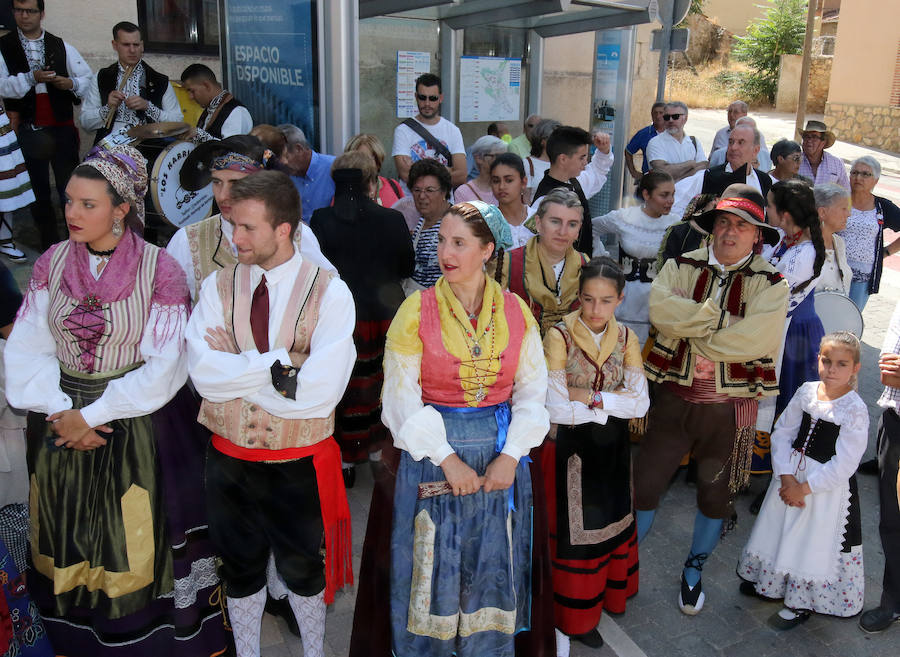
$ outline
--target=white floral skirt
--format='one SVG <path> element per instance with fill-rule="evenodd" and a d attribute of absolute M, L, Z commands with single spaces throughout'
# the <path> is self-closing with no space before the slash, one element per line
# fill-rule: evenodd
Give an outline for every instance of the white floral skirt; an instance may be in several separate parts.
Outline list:
<path fill-rule="evenodd" d="M 782 502 L 778 493 L 780 478 L 774 476 L 737 568 L 737 574 L 743 579 L 754 583 L 758 594 L 768 598 L 783 599 L 786 607 L 842 617 L 854 616 L 862 610 L 864 599 L 864 575 L 862 547 L 859 538 L 860 507 L 854 479 L 836 490 L 812 494 L 806 497 L 804 508 L 789 507 Z"/>

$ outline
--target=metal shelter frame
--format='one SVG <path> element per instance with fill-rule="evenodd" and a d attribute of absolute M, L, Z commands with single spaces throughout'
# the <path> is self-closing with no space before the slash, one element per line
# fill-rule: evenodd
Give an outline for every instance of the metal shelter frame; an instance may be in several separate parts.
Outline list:
<path fill-rule="evenodd" d="M 538 73 L 530 75 L 527 104 L 529 113 L 540 113 L 544 38 L 645 24 L 659 17 L 659 0 L 329 0 L 319 3 L 318 26 L 321 47 L 319 60 L 321 148 L 326 152 L 341 152 L 346 141 L 359 131 L 359 19 L 389 15 L 439 21 L 441 78 L 448 81 L 456 80 L 459 55 L 458 30 L 479 26 L 507 27 L 527 30 L 531 70 Z M 455 122 L 458 101 L 456 85 L 448 83 L 445 87 L 442 115 Z"/>

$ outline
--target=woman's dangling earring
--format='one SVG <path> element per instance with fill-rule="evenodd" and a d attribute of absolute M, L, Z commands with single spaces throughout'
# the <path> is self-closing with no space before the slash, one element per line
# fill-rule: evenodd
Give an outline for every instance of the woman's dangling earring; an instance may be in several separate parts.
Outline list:
<path fill-rule="evenodd" d="M 114 220 L 111 231 L 114 237 L 121 237 L 124 231 L 122 220 L 118 218 Z"/>

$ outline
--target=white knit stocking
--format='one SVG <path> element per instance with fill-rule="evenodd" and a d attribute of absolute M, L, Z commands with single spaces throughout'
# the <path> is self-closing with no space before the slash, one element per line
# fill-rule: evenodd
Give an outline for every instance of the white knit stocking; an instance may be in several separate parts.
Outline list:
<path fill-rule="evenodd" d="M 326 605 L 324 601 L 324 590 L 317 595 L 309 597 L 300 596 L 292 592 L 288 592 L 288 599 L 300 629 L 304 652 L 304 657 L 324 657 L 325 622 L 326 618 Z"/>
<path fill-rule="evenodd" d="M 249 596 L 241 598 L 226 597 L 236 650 L 237 657 L 260 657 L 260 641 L 261 623 L 266 600 L 266 589 L 264 588 Z"/>

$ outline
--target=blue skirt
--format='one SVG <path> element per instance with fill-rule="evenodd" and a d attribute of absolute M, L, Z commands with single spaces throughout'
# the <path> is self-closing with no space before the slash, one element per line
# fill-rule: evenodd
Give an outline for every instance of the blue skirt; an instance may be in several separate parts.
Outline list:
<path fill-rule="evenodd" d="M 824 335 L 824 329 L 821 321 L 815 311 L 813 291 L 794 310 L 786 335 L 779 381 L 779 392 L 776 402 L 776 417 L 783 411 L 799 387 L 805 382 L 818 380 L 817 360 L 820 343 Z"/>
<path fill-rule="evenodd" d="M 391 623 L 394 654 L 400 657 L 451 655 L 462 657 L 514 657 L 514 633 L 530 628 L 532 497 L 530 472 L 525 458 L 518 465 L 511 495 L 509 490 L 455 497 L 449 494 L 418 500 L 418 484 L 445 480 L 442 470 L 427 459 L 416 461 L 403 451 L 396 481 L 391 549 Z M 498 421 L 493 407 L 461 409 L 437 407 L 443 418 L 448 442 L 460 458 L 481 476 L 497 454 Z"/>

